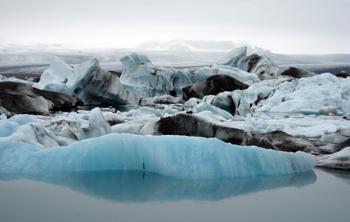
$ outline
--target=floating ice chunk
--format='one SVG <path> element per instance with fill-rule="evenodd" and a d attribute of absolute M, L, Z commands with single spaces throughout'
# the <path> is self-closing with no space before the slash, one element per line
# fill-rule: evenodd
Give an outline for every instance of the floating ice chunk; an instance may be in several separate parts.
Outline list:
<path fill-rule="evenodd" d="M 184 107 L 193 107 L 197 105 L 201 102 L 201 100 L 197 98 L 191 98 L 184 103 Z"/>
<path fill-rule="evenodd" d="M 30 123 L 19 126 L 14 132 L 12 132 L 10 136 L 0 138 L 0 144 L 4 143 L 5 144 L 9 141 L 21 142 L 34 145 L 37 147 L 41 148 L 45 148 L 56 147 L 60 145 L 56 139 L 54 135 L 47 130 L 44 126 L 39 123 Z"/>
<path fill-rule="evenodd" d="M 228 92 L 218 94 L 213 101 L 217 100 L 221 101 L 219 104 L 224 107 L 230 107 L 232 99 L 235 105 L 233 108 L 235 112 L 233 114 L 245 116 L 250 113 L 255 112 L 290 113 L 317 114 L 346 114 L 350 108 L 350 79 L 338 78 L 330 73 L 323 73 L 315 76 L 288 81 L 281 79 L 267 80 L 256 83 L 252 85 L 246 90 L 237 90 L 231 93 L 226 93 Z M 227 105 L 222 103 L 226 101 Z"/>
<path fill-rule="evenodd" d="M 286 118 L 278 117 L 265 117 L 259 116 L 245 119 L 245 123 L 248 131 L 260 132 L 263 133 L 270 132 L 278 130 L 283 131 L 294 136 L 301 137 L 316 138 L 320 138 L 329 134 L 333 134 L 337 133 L 337 131 L 350 128 L 350 122 L 346 120 L 340 118 L 333 118 L 326 116 L 308 116 L 290 117 Z M 330 138 L 324 138 L 324 142 L 328 141 Z"/>
<path fill-rule="evenodd" d="M 314 156 L 302 152 L 288 153 L 252 147 L 244 147 L 228 144 L 216 139 L 210 139 L 195 137 L 171 136 L 141 136 L 126 134 L 111 134 L 100 137 L 81 141 L 59 149 L 41 150 L 31 145 L 11 142 L 0 143 L 0 173 L 26 173 L 41 174 L 46 172 L 116 170 L 132 170 L 150 172 L 178 178 L 228 178 L 269 175 L 279 175 L 312 171 L 316 160 Z"/>
<path fill-rule="evenodd" d="M 0 137 L 7 137 L 15 133 L 19 126 L 24 125 L 31 122 L 35 122 L 39 121 L 33 116 L 25 114 L 20 114 L 22 115 L 15 115 L 8 119 L 4 118 L 5 119 L 0 119 Z"/>
<path fill-rule="evenodd" d="M 217 63 L 219 64 L 226 65 L 234 67 L 236 67 L 240 68 L 241 60 L 242 60 L 244 56 L 246 56 L 248 51 L 248 47 L 246 46 L 242 46 L 244 47 L 239 47 L 235 49 L 228 53 L 230 54 L 224 58 L 223 58 Z"/>
<path fill-rule="evenodd" d="M 260 81 L 256 74 L 247 72 L 238 68 L 233 67 L 225 65 L 212 65 L 214 66 L 202 67 L 195 70 L 194 70 L 193 74 L 191 77 L 192 81 L 195 82 L 202 81 L 212 76 L 217 75 L 226 75 L 239 81 L 249 85 Z"/>
<path fill-rule="evenodd" d="M 267 98 L 271 95 L 283 80 L 273 79 L 275 80 L 267 80 L 256 83 L 252 85 L 246 90 L 236 90 L 233 92 L 224 92 L 220 93 L 213 98 L 209 103 L 219 107 L 228 111 L 235 115 L 245 116 L 250 113 L 255 111 L 256 107 L 259 106 L 261 101 L 263 102 Z"/>
<path fill-rule="evenodd" d="M 302 78 L 298 81 L 292 82 L 284 82 L 277 88 L 275 93 L 267 100 L 265 104 L 257 109 L 257 111 L 272 112 L 292 112 L 313 113 L 318 114 L 330 109 L 339 113 L 346 113 L 350 108 L 350 79 L 345 79 L 339 78 L 329 73 L 322 74 L 306 78 Z"/>
<path fill-rule="evenodd" d="M 142 135 L 151 134 L 149 135 L 155 134 L 154 127 L 154 123 L 160 119 L 158 118 L 155 118 L 151 119 L 145 119 L 143 120 L 131 121 L 124 123 L 119 124 L 112 126 L 112 132 L 123 133 L 135 134 Z"/>
<path fill-rule="evenodd" d="M 74 68 L 67 68 L 65 63 L 56 58 L 53 62 L 49 69 L 45 71 L 47 73 L 40 79 L 39 83 L 32 85 L 37 88 L 61 93 L 78 98 L 86 104 L 91 105 L 95 105 L 106 104 L 110 105 L 123 104 L 138 104 L 139 98 L 132 92 L 124 88 L 120 82 L 119 77 L 103 70 L 100 65 L 97 59 L 93 58 L 81 64 L 74 66 Z"/>
<path fill-rule="evenodd" d="M 129 122 L 117 124 L 117 125 L 112 126 L 112 132 L 119 133 L 124 133 L 139 134 L 140 131 L 143 126 L 144 126 L 145 122 L 143 121 L 129 121 Z"/>
<path fill-rule="evenodd" d="M 121 81 L 123 84 L 130 85 L 137 84 L 141 85 L 142 83 L 143 82 L 137 80 L 145 79 L 144 80 L 150 81 L 152 77 L 152 76 L 148 74 L 153 72 L 152 68 L 152 64 L 150 60 L 144 55 L 140 55 L 135 53 L 131 53 L 129 56 L 125 56 L 121 58 L 121 62 L 123 66 L 123 72 L 121 76 Z"/>
<path fill-rule="evenodd" d="M 342 169 L 349 170 L 350 168 L 350 147 L 347 147 L 340 151 L 333 154 L 322 156 L 317 162 L 317 166 L 328 168 L 338 169 Z"/>
<path fill-rule="evenodd" d="M 246 46 L 242 46 L 244 47 L 237 48 L 230 52 L 228 56 L 218 62 L 218 64 L 231 66 L 241 69 L 250 73 L 254 73 L 258 76 L 260 80 L 263 80 L 275 78 L 279 75 L 280 71 L 278 67 L 273 63 L 271 59 L 262 54 L 257 52 L 257 50 L 251 49 Z"/>
<path fill-rule="evenodd" d="M 190 72 L 187 70 L 180 70 L 171 68 L 167 68 L 155 67 L 145 55 L 141 55 L 134 53 L 131 54 L 120 59 L 123 67 L 123 71 L 121 77 L 121 83 L 134 91 L 141 97 L 152 97 L 162 95 L 170 94 L 170 90 L 178 93 L 176 94 L 181 94 L 181 89 L 185 86 L 192 84 L 190 77 Z"/>
<path fill-rule="evenodd" d="M 101 108 L 94 108 L 91 112 L 90 114 L 89 121 L 88 125 L 83 125 L 80 131 L 79 139 L 81 140 L 83 139 L 101 136 L 107 134 L 111 132 L 111 128 L 107 121 L 105 119 L 100 109 Z"/>
<path fill-rule="evenodd" d="M 206 114 L 209 112 L 211 113 L 219 119 L 221 117 L 222 120 L 228 120 L 233 118 L 233 116 L 228 112 L 224 110 L 219 108 L 212 105 L 211 105 L 205 101 L 203 101 L 195 107 L 194 106 L 193 112 L 198 114 L 202 112 L 205 112 Z M 203 116 L 205 119 L 205 115 L 200 115 Z"/>
<path fill-rule="evenodd" d="M 54 57 L 51 62 L 49 68 L 45 70 L 44 71 L 40 77 L 40 81 L 37 83 L 33 84 L 33 87 L 44 90 L 48 90 L 58 92 L 65 91 L 66 85 L 65 85 L 68 80 L 73 77 L 74 77 L 73 69 L 67 64 L 63 61 L 57 57 Z"/>
<path fill-rule="evenodd" d="M 182 96 L 182 88 L 193 84 L 197 82 L 205 80 L 210 77 L 216 75 L 227 75 L 239 81 L 249 85 L 259 81 L 258 77 L 254 74 L 230 66 L 218 65 L 196 68 L 171 68 L 154 66 L 146 56 L 133 53 L 120 59 L 122 60 L 123 71 L 121 77 L 121 83 L 141 97 L 152 97 L 162 95 L 170 95 Z"/>

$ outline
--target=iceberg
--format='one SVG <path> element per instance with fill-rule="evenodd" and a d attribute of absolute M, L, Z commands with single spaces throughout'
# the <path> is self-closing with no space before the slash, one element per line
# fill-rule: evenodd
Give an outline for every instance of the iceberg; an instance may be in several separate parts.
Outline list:
<path fill-rule="evenodd" d="M 350 147 L 348 147 L 343 149 L 338 152 L 332 153 L 334 154 L 327 155 L 320 157 L 318 161 L 317 162 L 317 166 L 327 168 L 337 169 L 344 170 L 349 170 L 350 168 Z"/>
<path fill-rule="evenodd" d="M 139 98 L 132 92 L 124 88 L 120 81 L 118 76 L 111 73 L 112 72 L 107 72 L 102 69 L 97 59 L 93 58 L 83 63 L 76 65 L 72 68 L 56 57 L 52 62 L 47 70 L 45 70 L 39 82 L 33 85 L 34 88 L 61 93 L 77 98 L 85 104 L 88 105 L 100 105 L 133 104 L 138 104 Z"/>
<path fill-rule="evenodd" d="M 255 73 L 249 73 L 238 68 L 227 65 L 217 65 L 201 67 L 176 68 L 160 67 L 153 65 L 146 55 L 132 53 L 120 59 L 122 65 L 122 72 L 120 78 L 114 72 L 107 72 L 102 69 L 97 59 L 93 58 L 87 61 L 72 67 L 67 64 L 56 56 L 52 61 L 49 68 L 44 71 L 38 83 L 33 84 L 33 87 L 38 90 L 55 92 L 75 97 L 81 101 L 86 105 L 113 105 L 138 104 L 141 98 L 169 95 L 181 97 L 183 88 L 217 75 L 226 76 L 247 85 L 260 81 L 258 77 Z"/>
<path fill-rule="evenodd" d="M 236 48 L 230 52 L 229 51 L 229 55 L 221 59 L 218 63 L 219 64 L 226 65 L 234 67 L 236 67 L 240 68 L 241 61 L 246 54 L 247 54 L 248 48 L 247 46 L 242 46 L 244 47 L 240 47 Z"/>
<path fill-rule="evenodd" d="M 81 127 L 80 132 L 79 138 L 80 140 L 88 138 L 96 137 L 107 134 L 111 132 L 111 128 L 107 121 L 105 119 L 100 109 L 101 108 L 95 108 L 91 110 L 91 111 L 89 119 L 89 123 L 85 125 L 85 124 Z"/>
<path fill-rule="evenodd" d="M 40 81 L 32 86 L 36 88 L 41 89 L 45 89 L 51 91 L 60 92 L 65 91 L 66 86 L 65 84 L 74 74 L 73 68 L 57 57 L 53 57 L 53 58 L 48 69 L 44 70 L 44 71 L 40 77 Z"/>
<path fill-rule="evenodd" d="M 265 80 L 254 84 L 245 90 L 236 90 L 233 92 L 224 92 L 217 95 L 212 101 L 220 101 L 217 107 L 223 107 L 232 111 L 232 114 L 244 116 L 250 113 L 256 112 L 285 113 L 321 114 L 346 114 L 350 108 L 350 78 L 339 78 L 329 73 L 325 73 L 310 77 L 290 80 L 284 79 Z"/>
<path fill-rule="evenodd" d="M 209 66 L 201 67 L 197 69 L 193 70 L 191 70 L 193 74 L 192 76 L 192 80 L 194 83 L 205 80 L 210 77 L 216 75 L 224 75 L 228 76 L 248 85 L 251 85 L 255 83 L 260 81 L 257 75 L 253 73 L 250 73 L 238 68 L 227 65 L 222 65 L 217 64 Z"/>
<path fill-rule="evenodd" d="M 275 79 L 273 80 L 265 80 L 251 85 L 248 89 L 244 90 L 236 90 L 233 92 L 224 92 L 220 93 L 210 100 L 211 104 L 224 109 L 230 112 L 234 115 L 239 115 L 244 116 L 255 111 L 256 107 L 261 105 L 260 103 L 265 102 L 263 101 L 271 96 L 277 89 L 283 80 Z M 204 97 L 204 101 L 208 98 Z"/>
<path fill-rule="evenodd" d="M 130 54 L 130 55 L 122 57 L 120 61 L 121 61 L 123 69 L 120 79 L 121 83 L 128 89 L 136 93 L 140 97 L 152 97 L 165 95 L 182 96 L 182 88 L 207 79 L 212 76 L 219 75 L 225 75 L 237 80 L 238 81 L 249 85 L 259 81 L 259 80 L 256 74 L 249 73 L 234 67 L 221 65 L 217 65 L 194 68 L 178 68 L 158 67 L 152 64 L 147 56 L 134 53 Z"/>
<path fill-rule="evenodd" d="M 231 51 L 228 56 L 220 60 L 217 64 L 235 67 L 248 72 L 256 74 L 260 80 L 272 79 L 277 77 L 280 73 L 280 69 L 273 62 L 273 61 L 261 53 L 259 53 L 257 49 L 252 49 L 246 46 L 242 46 Z"/>
<path fill-rule="evenodd" d="M 175 95 L 181 94 L 181 89 L 185 86 L 192 84 L 192 82 L 189 76 L 190 72 L 187 73 L 183 71 L 171 68 L 162 68 L 154 66 L 148 58 L 147 56 L 134 53 L 131 54 L 123 57 L 119 60 L 121 61 L 123 70 L 120 79 L 122 84 L 135 92 L 138 96 L 143 97 L 151 97 L 171 94 Z M 171 93 L 172 90 L 175 93 Z"/>
<path fill-rule="evenodd" d="M 343 114 L 350 110 L 350 79 L 341 79 L 329 73 L 322 74 L 306 78 L 302 78 L 298 81 L 290 82 L 284 82 L 280 84 L 277 90 L 266 102 L 263 106 L 258 108 L 257 111 L 282 112 L 296 112 L 322 114 L 328 114 L 332 112 Z"/>
<path fill-rule="evenodd" d="M 196 137 L 170 136 L 143 136 L 113 133 L 97 138 L 88 139 L 63 147 L 46 150 L 41 149 L 29 144 L 10 142 L 0 143 L 0 173 L 13 175 L 26 173 L 34 175 L 38 174 L 42 175 L 57 172 L 93 171 L 114 170 L 129 170 L 155 173 L 176 178 L 210 179 L 219 178 L 235 178 L 253 176 L 262 176 L 292 174 L 312 171 L 316 161 L 314 156 L 302 152 L 290 153 L 263 149 L 256 147 L 245 147 L 228 144 L 214 138 L 209 139 Z"/>

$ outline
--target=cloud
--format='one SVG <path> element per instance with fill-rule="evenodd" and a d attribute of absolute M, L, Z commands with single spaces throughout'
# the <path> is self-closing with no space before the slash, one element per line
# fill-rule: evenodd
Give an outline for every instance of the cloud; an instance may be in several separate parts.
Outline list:
<path fill-rule="evenodd" d="M 279 52 L 300 53 L 319 53 L 350 52 L 350 32 L 347 27 L 350 20 L 350 2 L 346 0 L 267 0 L 263 1 L 253 0 L 246 1 L 224 0 L 209 1 L 197 0 L 130 0 L 126 1 L 116 0 L 74 0 L 50 0 L 0 0 L 0 25 L 3 38 L 24 42 L 80 44 L 86 46 L 97 47 L 120 46 L 131 47 L 139 44 L 144 41 L 156 40 L 185 39 L 212 40 L 228 40 L 238 42 L 247 42 Z"/>

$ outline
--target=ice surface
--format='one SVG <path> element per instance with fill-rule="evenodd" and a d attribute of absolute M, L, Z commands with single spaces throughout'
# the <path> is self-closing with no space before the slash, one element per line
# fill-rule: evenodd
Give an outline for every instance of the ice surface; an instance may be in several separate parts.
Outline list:
<path fill-rule="evenodd" d="M 150 172 L 178 178 L 228 178 L 270 175 L 277 175 L 306 172 L 311 171 L 315 163 L 315 157 L 301 152 L 293 153 L 288 153 L 252 147 L 244 147 L 228 144 L 214 138 L 210 139 L 195 137 L 171 136 L 141 136 L 126 134 L 111 134 L 100 137 L 81 141 L 59 149 L 41 150 L 32 145 L 9 142 L 0 143 L 0 172 L 13 174 L 26 172 L 34 174 L 41 174 L 45 172 L 116 170 L 130 170 Z"/>
<path fill-rule="evenodd" d="M 35 116 L 31 115 L 23 114 L 19 114 L 21 115 L 15 115 L 10 118 L 9 119 L 9 120 L 17 123 L 21 125 L 22 125 L 32 122 L 37 122 L 38 120 Z"/>
<path fill-rule="evenodd" d="M 342 169 L 349 170 L 350 168 L 350 147 L 347 147 L 340 151 L 333 154 L 327 155 L 320 158 L 317 162 L 317 166 L 329 168 Z"/>
<path fill-rule="evenodd" d="M 38 123 L 29 123 L 17 127 L 15 131 L 14 131 L 9 135 L 5 137 L 0 137 L 0 143 L 7 143 L 7 141 L 12 141 L 21 142 L 29 144 L 32 144 L 40 148 L 43 148 L 56 147 L 61 145 L 56 139 L 54 135 L 43 126 L 42 124 Z"/>
<path fill-rule="evenodd" d="M 19 114 L 21 115 L 16 115 L 8 119 L 0 119 L 0 143 L 11 141 L 16 142 L 21 142 L 31 144 L 41 148 L 47 148 L 56 147 L 69 144 L 76 141 L 78 133 L 77 132 L 81 124 L 81 123 L 85 121 L 81 118 L 75 122 L 72 118 L 60 116 L 62 117 L 35 116 L 24 114 Z M 76 135 L 73 133 L 76 132 Z"/>
<path fill-rule="evenodd" d="M 5 137 L 9 136 L 15 132 L 19 126 L 19 124 L 15 122 L 4 120 L 0 120 L 0 137 Z"/>
<path fill-rule="evenodd" d="M 209 77 L 215 75 L 226 75 L 231 77 L 239 81 L 249 85 L 260 81 L 257 75 L 256 74 L 247 72 L 238 68 L 225 65 L 214 65 L 210 66 L 202 67 L 194 71 L 194 75 L 192 77 L 192 82 L 196 82 L 207 79 Z"/>
<path fill-rule="evenodd" d="M 24 125 L 31 122 L 35 122 L 39 121 L 33 116 L 24 114 L 22 115 L 15 115 L 12 117 L 8 119 L 4 118 L 5 119 L 0 119 L 0 137 L 7 137 L 15 133 L 19 126 Z"/>
<path fill-rule="evenodd" d="M 277 130 L 280 130 L 295 136 L 302 136 L 310 138 L 320 138 L 324 135 L 335 133 L 343 129 L 350 129 L 350 121 L 342 119 L 341 117 L 323 116 L 300 116 L 284 118 L 285 117 L 268 117 L 256 116 L 258 117 L 248 118 L 244 121 L 250 129 L 249 131 L 262 132 L 269 132 Z"/>
<path fill-rule="evenodd" d="M 302 78 L 298 81 L 288 82 L 284 82 L 280 84 L 275 93 L 267 101 L 263 106 L 257 109 L 257 111 L 282 112 L 297 112 L 322 114 L 325 110 L 329 110 L 332 112 L 347 113 L 350 109 L 350 79 L 342 79 L 328 73 L 318 75 L 307 78 Z"/>
<path fill-rule="evenodd" d="M 250 113 L 255 112 L 286 113 L 322 114 L 344 114 L 350 111 L 350 78 L 339 78 L 329 73 L 325 73 L 314 76 L 305 78 L 291 80 L 281 79 L 261 81 L 252 85 L 247 90 L 236 90 L 230 93 L 226 92 L 218 94 L 215 98 L 229 102 L 226 98 L 230 98 L 234 101 L 235 107 L 235 114 L 244 116 Z"/>
<path fill-rule="evenodd" d="M 233 116 L 228 112 L 224 110 L 211 105 L 205 101 L 204 101 L 200 103 L 195 107 L 193 108 L 193 112 L 197 113 L 198 114 L 202 113 L 201 116 L 205 116 L 204 117 L 213 115 L 214 116 L 217 118 L 223 118 L 220 120 L 228 120 L 233 118 Z"/>

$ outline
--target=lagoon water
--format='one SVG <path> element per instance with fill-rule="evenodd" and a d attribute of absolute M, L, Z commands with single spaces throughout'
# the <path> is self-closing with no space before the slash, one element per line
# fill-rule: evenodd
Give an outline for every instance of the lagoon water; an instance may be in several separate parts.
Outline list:
<path fill-rule="evenodd" d="M 115 172 L 111 171 L 101 172 L 75 173 L 25 178 L 17 178 L 12 175 L 0 175 L 0 221 L 8 222 L 75 221 L 155 221 L 261 221 L 309 221 L 326 222 L 349 221 L 350 215 L 349 207 L 350 203 L 350 173 L 338 172 L 327 172 L 323 170 L 317 169 L 312 173 L 273 177 L 260 177 L 230 180 L 181 180 L 148 173 L 128 171 L 124 172 Z"/>

